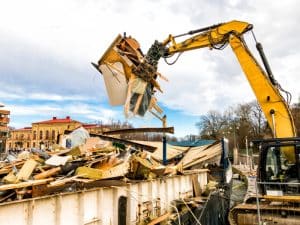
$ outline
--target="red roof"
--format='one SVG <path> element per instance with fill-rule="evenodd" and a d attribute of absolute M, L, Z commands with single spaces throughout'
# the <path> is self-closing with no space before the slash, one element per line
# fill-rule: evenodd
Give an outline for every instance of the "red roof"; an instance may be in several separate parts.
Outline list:
<path fill-rule="evenodd" d="M 74 120 L 73 120 L 69 117 L 71 116 L 67 116 L 66 118 L 60 118 L 62 119 L 55 117 L 54 117 L 50 120 L 43 121 L 32 123 L 35 124 L 40 124 L 55 123 L 66 123 L 75 122 L 79 122 Z"/>
<path fill-rule="evenodd" d="M 14 131 L 29 131 L 33 128 L 31 127 L 23 127 L 25 128 L 21 128 L 13 130 Z"/>
<path fill-rule="evenodd" d="M 10 115 L 10 111 L 8 110 L 2 110 L 1 108 L 0 113 L 1 114 L 6 115 Z"/>

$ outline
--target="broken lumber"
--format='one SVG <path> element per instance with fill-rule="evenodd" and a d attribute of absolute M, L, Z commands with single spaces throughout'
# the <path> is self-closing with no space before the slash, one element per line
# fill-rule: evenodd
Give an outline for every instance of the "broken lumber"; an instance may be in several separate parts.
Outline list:
<path fill-rule="evenodd" d="M 194 196 L 197 197 L 201 196 L 201 191 L 202 193 L 201 188 L 198 180 L 198 176 L 196 175 L 192 175 L 192 184 L 193 188 Z"/>
<path fill-rule="evenodd" d="M 0 169 L 0 175 L 10 174 L 8 173 L 10 173 L 12 169 L 10 168 L 4 168 Z"/>
<path fill-rule="evenodd" d="M 4 178 L 3 176 L 3 181 L 8 184 L 15 183 L 17 183 L 17 178 L 13 172 L 12 170 L 10 173 L 8 173 Z"/>
<path fill-rule="evenodd" d="M 31 159 L 30 159 L 26 161 L 16 176 L 18 181 L 21 180 L 28 180 L 34 170 L 37 165 L 37 162 L 35 160 Z"/>
<path fill-rule="evenodd" d="M 61 167 L 57 167 L 50 169 L 46 171 L 40 173 L 34 176 L 34 179 L 37 180 L 44 179 L 51 176 L 56 174 L 61 171 Z"/>
<path fill-rule="evenodd" d="M 0 191 L 4 191 L 6 190 L 22 188 L 32 186 L 44 184 L 49 182 L 55 179 L 53 178 L 46 178 L 48 179 L 36 180 L 28 181 L 15 184 L 11 184 L 1 185 L 0 187 Z"/>
<path fill-rule="evenodd" d="M 64 165 L 69 161 L 73 158 L 72 157 L 71 155 L 67 156 L 63 156 L 53 155 L 52 157 L 45 161 L 46 166 L 47 165 L 56 166 Z"/>
<path fill-rule="evenodd" d="M 71 177 L 65 178 L 57 180 L 54 181 L 47 185 L 48 188 L 61 186 L 67 184 L 65 183 L 71 182 L 79 176 L 73 176 Z"/>
<path fill-rule="evenodd" d="M 112 178 L 125 176 L 129 169 L 129 164 L 128 162 L 124 162 L 122 163 L 117 165 L 111 168 L 106 170 L 102 170 L 102 178 L 100 179 L 108 179 Z"/>

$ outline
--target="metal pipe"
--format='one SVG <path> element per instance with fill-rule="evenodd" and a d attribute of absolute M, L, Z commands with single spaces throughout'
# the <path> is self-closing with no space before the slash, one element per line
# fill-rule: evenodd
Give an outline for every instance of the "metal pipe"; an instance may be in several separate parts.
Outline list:
<path fill-rule="evenodd" d="M 210 26 L 198 29 L 189 31 L 189 32 L 182 34 L 181 34 L 174 36 L 174 38 L 183 37 L 181 36 L 196 34 L 194 33 L 199 33 L 213 29 L 223 24 L 221 23 L 219 24 L 217 24 Z"/>
<path fill-rule="evenodd" d="M 270 113 L 272 117 L 273 131 L 273 135 L 275 139 L 277 135 L 276 132 L 276 127 L 275 114 L 275 110 L 271 109 L 270 112 Z"/>
<path fill-rule="evenodd" d="M 167 143 L 166 139 L 166 135 L 167 134 L 163 133 L 163 139 L 162 137 L 163 145 L 163 165 L 167 165 L 167 148 L 166 143 Z M 167 117 L 165 114 L 162 118 L 163 126 L 164 129 L 167 125 L 166 119 L 167 121 Z"/>
<path fill-rule="evenodd" d="M 166 137 L 164 134 L 162 141 L 163 139 L 163 165 L 167 165 L 167 161 L 168 163 L 167 158 L 167 154 L 166 141 Z"/>

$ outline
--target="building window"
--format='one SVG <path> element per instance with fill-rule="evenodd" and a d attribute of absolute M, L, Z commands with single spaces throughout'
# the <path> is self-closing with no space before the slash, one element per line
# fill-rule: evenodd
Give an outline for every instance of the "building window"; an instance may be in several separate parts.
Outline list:
<path fill-rule="evenodd" d="M 49 131 L 47 129 L 46 132 L 45 136 L 47 136 L 44 138 L 48 140 L 49 138 Z"/>
<path fill-rule="evenodd" d="M 37 147 L 36 146 L 36 143 L 34 141 L 33 143 L 33 148 Z"/>
<path fill-rule="evenodd" d="M 42 139 L 43 137 L 43 132 L 41 130 L 39 134 L 39 139 Z"/>
<path fill-rule="evenodd" d="M 33 140 L 36 140 L 37 136 L 37 134 L 35 130 L 33 133 Z"/>
<path fill-rule="evenodd" d="M 30 140 L 30 134 L 28 134 L 27 137 L 28 140 Z"/>
<path fill-rule="evenodd" d="M 18 138 L 18 134 L 17 133 L 15 137 L 16 137 L 17 140 Z"/>
<path fill-rule="evenodd" d="M 55 140 L 55 130 L 52 130 L 52 140 Z"/>
<path fill-rule="evenodd" d="M 31 147 L 30 146 L 30 143 L 28 141 L 27 143 L 27 148 Z"/>

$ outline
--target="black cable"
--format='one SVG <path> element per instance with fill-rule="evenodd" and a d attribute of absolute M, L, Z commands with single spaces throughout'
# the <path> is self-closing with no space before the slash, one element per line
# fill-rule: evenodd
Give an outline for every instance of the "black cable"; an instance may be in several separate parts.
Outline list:
<path fill-rule="evenodd" d="M 181 52 L 179 53 L 178 54 L 176 58 L 173 62 L 169 62 L 167 61 L 167 57 L 164 57 L 164 62 L 165 60 L 166 64 L 171 65 L 175 64 L 181 55 L 183 53 Z"/>
<path fill-rule="evenodd" d="M 229 33 L 225 35 L 223 35 L 223 37 L 219 44 L 214 43 L 214 41 L 211 35 L 211 31 L 210 33 L 209 31 L 207 35 L 212 48 L 218 50 L 223 50 L 228 44 L 228 38 L 230 33 Z"/>

